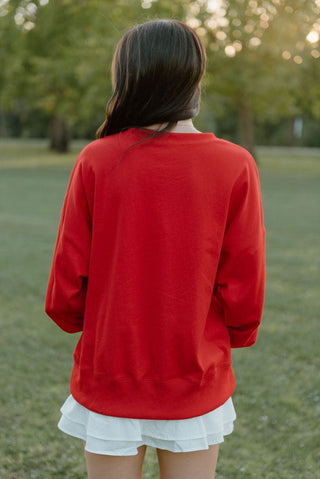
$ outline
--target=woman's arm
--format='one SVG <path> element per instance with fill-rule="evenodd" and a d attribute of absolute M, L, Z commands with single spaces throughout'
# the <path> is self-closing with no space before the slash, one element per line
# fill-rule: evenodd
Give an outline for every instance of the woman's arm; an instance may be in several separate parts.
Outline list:
<path fill-rule="evenodd" d="M 45 305 L 45 311 L 48 315 L 60 328 L 69 333 L 74 333 L 82 330 L 88 277 L 89 260 L 91 240 L 91 217 L 84 188 L 81 158 L 81 154 L 73 167 L 63 206 L 48 284 Z"/>
<path fill-rule="evenodd" d="M 230 200 L 227 224 L 219 263 L 214 291 L 223 309 L 224 320 L 229 332 L 231 347 L 236 348 L 250 346 L 255 343 L 262 315 L 264 298 L 265 282 L 265 232 L 258 170 L 254 161 L 251 156 L 234 185 Z"/>

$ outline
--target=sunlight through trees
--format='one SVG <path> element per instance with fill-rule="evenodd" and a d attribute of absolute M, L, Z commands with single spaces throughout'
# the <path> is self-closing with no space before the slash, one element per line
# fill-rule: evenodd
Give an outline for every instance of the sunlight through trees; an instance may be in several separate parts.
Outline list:
<path fill-rule="evenodd" d="M 30 123 L 36 118 L 48 126 L 53 149 L 67 149 L 70 128 L 78 136 L 92 134 L 103 119 L 104 106 L 111 91 L 109 74 L 112 55 L 115 45 L 126 29 L 132 25 L 153 18 L 178 18 L 185 21 L 197 31 L 206 45 L 208 56 L 208 67 L 203 90 L 203 109 L 199 121 L 207 122 L 210 128 L 237 114 L 238 126 L 234 125 L 240 135 L 240 142 L 254 153 L 254 123 L 286 121 L 290 130 L 296 118 L 306 115 L 315 121 L 320 118 L 320 0 L 174 0 L 130 0 L 110 1 L 30 0 L 0 0 L 0 59 L 2 67 L 0 73 L 0 113 L 0 134 L 6 131 L 5 118 L 18 118 L 13 127 L 16 134 L 30 134 Z M 38 125 L 35 130 L 45 133 Z"/>

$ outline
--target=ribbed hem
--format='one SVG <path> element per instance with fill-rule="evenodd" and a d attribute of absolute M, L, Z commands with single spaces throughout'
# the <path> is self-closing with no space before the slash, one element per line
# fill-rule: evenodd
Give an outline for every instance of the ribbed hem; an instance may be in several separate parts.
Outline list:
<path fill-rule="evenodd" d="M 89 370 L 81 370 L 75 362 L 72 373 L 70 387 L 72 396 L 82 405 L 93 412 L 110 416 L 143 419 L 165 419 L 170 420 L 191 418 L 205 414 L 222 405 L 233 393 L 235 386 L 235 380 L 231 364 L 225 364 L 219 367 L 212 368 L 210 372 L 199 381 L 191 377 L 174 378 L 166 381 L 158 381 L 151 378 L 140 380 L 130 378 L 112 379 L 105 375 L 95 375 Z"/>

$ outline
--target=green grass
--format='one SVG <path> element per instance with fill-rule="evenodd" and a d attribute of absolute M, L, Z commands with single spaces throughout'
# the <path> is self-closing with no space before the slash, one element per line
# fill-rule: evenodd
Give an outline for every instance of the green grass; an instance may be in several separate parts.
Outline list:
<path fill-rule="evenodd" d="M 238 416 L 234 432 L 221 447 L 216 479 L 320 479 L 320 436 L 319 432 L 320 400 L 319 318 L 320 304 L 319 251 L 320 229 L 320 154 L 289 150 L 264 150 L 260 152 L 259 163 L 267 236 L 267 284 L 264 316 L 257 343 L 254 347 L 232 352 L 237 384 L 234 401 Z M 62 434 L 57 428 L 60 407 L 67 395 L 73 349 L 79 335 L 65 335 L 43 313 L 43 304 L 48 275 L 62 203 L 71 167 L 82 145 L 78 144 L 66 155 L 55 155 L 46 150 L 46 143 L 37 141 L 8 141 L 0 143 L 0 198 L 1 210 L 0 299 L 1 303 L 0 322 L 0 477 L 4 479 L 81 479 L 86 476 L 81 442 Z M 145 478 L 158 478 L 155 451 L 149 448 L 145 468 Z"/>

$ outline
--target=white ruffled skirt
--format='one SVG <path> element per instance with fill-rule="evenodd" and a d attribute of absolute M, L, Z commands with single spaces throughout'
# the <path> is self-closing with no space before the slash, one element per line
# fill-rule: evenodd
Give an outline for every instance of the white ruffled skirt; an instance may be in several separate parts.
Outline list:
<path fill-rule="evenodd" d="M 220 407 L 204 415 L 188 419 L 172 420 L 158 420 L 122 418 L 102 415 L 91 411 L 81 405 L 70 395 L 61 408 L 61 418 L 58 424 L 58 428 L 65 433 L 83 440 L 86 444 L 85 448 L 88 452 L 105 455 L 122 456 L 136 455 L 138 447 L 145 445 L 174 452 L 188 452 L 208 449 L 209 445 L 218 444 L 224 441 L 224 436 L 233 433 L 233 422 L 237 418 L 231 397 Z"/>

